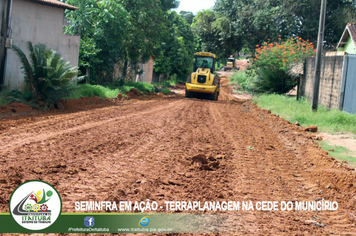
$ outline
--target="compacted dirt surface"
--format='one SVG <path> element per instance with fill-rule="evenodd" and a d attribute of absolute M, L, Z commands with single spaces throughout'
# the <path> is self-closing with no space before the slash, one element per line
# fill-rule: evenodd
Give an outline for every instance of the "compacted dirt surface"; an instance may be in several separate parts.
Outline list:
<path fill-rule="evenodd" d="M 79 107 L 75 111 L 75 100 L 64 104 L 65 110 L 44 113 L 38 112 L 17 116 L 5 116 L 0 122 L 0 212 L 8 212 L 8 202 L 11 194 L 18 185 L 26 180 L 39 179 L 52 184 L 61 195 L 63 202 L 63 212 L 75 212 L 75 201 L 145 201 L 149 199 L 163 205 L 165 201 L 279 201 L 319 201 L 323 199 L 338 202 L 337 211 L 242 211 L 217 213 L 226 215 L 225 231 L 219 234 L 286 235 L 356 235 L 356 171 L 335 160 L 315 144 L 315 136 L 255 105 L 249 100 L 239 99 L 231 94 L 227 79 L 223 78 L 222 91 L 218 101 L 203 100 L 198 98 L 188 99 L 178 93 L 173 96 L 157 96 L 146 99 L 118 102 L 114 103 L 96 98 L 78 100 Z M 183 87 L 178 86 L 176 90 L 183 92 Z"/>

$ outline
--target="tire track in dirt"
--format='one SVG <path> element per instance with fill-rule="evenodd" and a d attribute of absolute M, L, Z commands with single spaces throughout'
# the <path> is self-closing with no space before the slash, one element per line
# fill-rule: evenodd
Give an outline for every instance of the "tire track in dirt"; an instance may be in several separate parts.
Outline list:
<path fill-rule="evenodd" d="M 227 215 L 227 220 L 223 223 L 227 232 L 237 234 L 279 235 L 284 234 L 311 234 L 315 235 L 355 233 L 355 174 L 325 155 L 313 142 L 309 137 L 290 124 L 256 107 L 250 103 L 237 100 L 231 96 L 225 79 L 221 98 L 226 99 L 217 102 L 197 99 L 187 99 L 182 97 L 136 102 L 129 105 L 108 107 L 88 111 L 44 117 L 36 117 L 28 123 L 26 117 L 12 124 L 10 119 L 5 121 L 0 136 L 2 142 L 0 164 L 0 212 L 6 212 L 9 197 L 16 186 L 23 181 L 33 179 L 41 179 L 54 185 L 63 198 L 63 212 L 74 212 L 74 202 L 82 200 L 113 201 L 138 201 L 153 200 L 164 206 L 164 201 L 297 201 L 314 201 L 319 198 L 338 201 L 341 208 L 335 212 L 290 211 L 262 212 L 256 211 L 222 212 L 218 214 Z M 199 154 L 203 155 L 218 164 L 209 170 L 204 170 L 201 165 L 192 162 L 192 158 Z M 305 222 L 316 218 L 327 227 L 320 227 Z"/>
<path fill-rule="evenodd" d="M 54 130 L 51 132 L 48 130 L 44 133 L 39 132 L 33 133 L 28 132 L 15 134 L 17 132 L 11 133 L 11 135 L 6 137 L 2 137 L 3 144 L 0 148 L 0 154 L 2 150 L 3 151 L 8 151 L 11 149 L 22 146 L 29 143 L 38 142 L 49 139 L 67 133 L 73 133 L 78 131 L 82 131 L 87 129 L 98 128 L 99 126 L 103 126 L 108 123 L 112 123 L 119 122 L 124 119 L 129 119 L 134 116 L 138 116 L 156 112 L 160 112 L 161 110 L 166 109 L 163 105 L 152 108 L 151 110 L 138 111 L 137 113 L 132 113 L 128 115 L 121 115 L 118 117 L 113 116 L 112 114 L 104 114 L 109 110 L 110 113 L 114 110 L 112 107 L 110 108 L 101 109 L 102 114 L 98 117 L 94 117 L 89 120 L 93 122 L 88 122 L 88 119 L 82 118 L 81 120 L 85 124 L 78 123 L 78 120 L 75 124 L 67 122 L 67 121 L 63 124 L 53 123 L 59 121 L 59 120 L 47 122 L 42 122 L 33 126 L 28 127 L 28 130 L 36 130 L 40 128 L 42 132 L 45 128 L 43 127 L 57 127 L 62 125 L 65 126 L 63 130 L 57 131 Z M 85 117 L 90 117 L 90 115 L 85 115 Z M 12 144 L 5 145 L 10 142 Z M 102 120 L 100 121 L 94 121 L 96 120 Z M 105 119 L 102 118 L 105 117 Z"/>

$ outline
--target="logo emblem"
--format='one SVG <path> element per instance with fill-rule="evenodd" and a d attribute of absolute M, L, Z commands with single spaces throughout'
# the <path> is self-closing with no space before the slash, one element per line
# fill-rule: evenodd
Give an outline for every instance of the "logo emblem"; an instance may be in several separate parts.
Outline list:
<path fill-rule="evenodd" d="M 95 223 L 94 217 L 85 217 L 84 220 L 84 225 L 87 227 L 93 227 L 94 225 L 94 221 Z"/>
<path fill-rule="evenodd" d="M 49 184 L 43 181 L 35 180 L 31 180 L 33 181 L 28 181 L 18 186 L 12 194 L 10 198 L 9 207 L 10 212 L 15 221 L 20 225 L 25 228 L 31 230 L 41 230 L 46 228 L 53 224 L 57 219 L 61 212 L 61 199 L 59 194 L 55 188 Z"/>
<path fill-rule="evenodd" d="M 138 225 L 141 226 L 147 226 L 149 223 L 149 217 L 147 216 L 145 216 L 141 218 Z"/>

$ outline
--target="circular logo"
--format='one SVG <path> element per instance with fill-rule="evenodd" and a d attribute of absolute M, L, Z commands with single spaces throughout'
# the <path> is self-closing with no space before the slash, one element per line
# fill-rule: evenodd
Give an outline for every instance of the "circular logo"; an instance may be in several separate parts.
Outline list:
<path fill-rule="evenodd" d="M 51 185 L 43 181 L 35 180 L 27 181 L 17 187 L 10 197 L 9 208 L 11 214 L 14 219 L 18 224 L 27 229 L 32 230 L 41 230 L 46 228 L 53 224 L 57 219 L 61 212 L 62 207 L 61 200 L 60 196 L 56 189 Z"/>

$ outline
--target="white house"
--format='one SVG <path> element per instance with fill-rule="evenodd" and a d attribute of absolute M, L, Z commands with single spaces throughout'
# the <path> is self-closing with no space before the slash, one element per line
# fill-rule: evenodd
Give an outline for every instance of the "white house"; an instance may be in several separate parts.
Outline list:
<path fill-rule="evenodd" d="M 13 89 L 22 89 L 24 86 L 24 78 L 21 71 L 21 64 L 17 56 L 10 48 L 5 49 L 5 41 L 6 37 L 13 39 L 13 43 L 24 51 L 24 53 L 28 56 L 27 42 L 29 41 L 34 44 L 41 43 L 45 44 L 50 48 L 60 53 L 63 58 L 73 66 L 78 66 L 80 40 L 79 36 L 63 35 L 63 26 L 65 22 L 64 15 L 64 10 L 75 10 L 78 8 L 56 0 L 0 0 L 1 38 L 0 53 L 2 69 L 0 66 L 0 81 L 6 87 Z M 10 7 L 9 15 L 8 13 L 9 5 Z"/>

